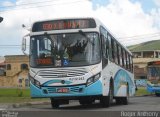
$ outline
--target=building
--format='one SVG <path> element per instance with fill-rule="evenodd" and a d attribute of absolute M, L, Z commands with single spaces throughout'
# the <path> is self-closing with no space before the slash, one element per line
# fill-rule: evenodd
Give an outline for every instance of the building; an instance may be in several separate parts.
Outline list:
<path fill-rule="evenodd" d="M 5 74 L 5 62 L 4 64 L 5 58 L 1 56 L 0 57 L 0 76 L 4 76 Z"/>
<path fill-rule="evenodd" d="M 1 62 L 0 65 L 0 76 L 5 76 L 6 75 L 6 71 L 5 73 L 6 69 L 5 71 L 6 66 L 4 62 Z"/>
<path fill-rule="evenodd" d="M 24 88 L 29 86 L 28 72 L 29 60 L 28 56 L 22 55 L 8 55 L 10 56 L 5 56 L 5 63 L 4 61 L 5 67 L 5 75 L 1 76 L 0 77 L 0 87 L 22 87 Z"/>
<path fill-rule="evenodd" d="M 144 86 L 146 85 L 147 73 L 147 63 L 151 61 L 155 61 L 160 60 L 160 50 L 149 50 L 151 51 L 147 50 L 142 50 L 144 51 L 132 51 L 133 55 L 133 63 L 134 71 L 136 82 L 137 85 L 140 86 Z"/>

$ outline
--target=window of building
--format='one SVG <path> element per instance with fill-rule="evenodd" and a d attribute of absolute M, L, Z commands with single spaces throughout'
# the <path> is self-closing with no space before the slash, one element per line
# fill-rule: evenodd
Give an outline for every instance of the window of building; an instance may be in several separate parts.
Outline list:
<path fill-rule="evenodd" d="M 26 64 L 21 64 L 21 70 L 25 70 L 28 69 L 28 65 Z"/>
<path fill-rule="evenodd" d="M 7 64 L 6 68 L 7 67 L 6 69 L 8 70 L 11 70 L 11 64 Z"/>
<path fill-rule="evenodd" d="M 29 87 L 29 79 L 25 79 L 25 87 Z"/>

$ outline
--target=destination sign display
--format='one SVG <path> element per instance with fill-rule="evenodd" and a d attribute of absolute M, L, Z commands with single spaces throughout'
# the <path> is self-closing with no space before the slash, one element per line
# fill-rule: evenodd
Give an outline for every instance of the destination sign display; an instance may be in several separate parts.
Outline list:
<path fill-rule="evenodd" d="M 37 22 L 33 24 L 32 31 L 33 32 L 45 31 L 58 30 L 73 29 L 78 29 L 91 28 L 95 28 L 96 26 L 95 20 L 93 19 L 66 19 L 62 20 L 55 20 L 49 21 Z"/>

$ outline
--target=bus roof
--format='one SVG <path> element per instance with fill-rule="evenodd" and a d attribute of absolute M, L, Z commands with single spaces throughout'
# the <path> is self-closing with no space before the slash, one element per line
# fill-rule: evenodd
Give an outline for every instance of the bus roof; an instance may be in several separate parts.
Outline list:
<path fill-rule="evenodd" d="M 37 21 L 32 24 L 32 32 L 41 31 L 48 31 L 49 29 L 52 30 L 52 29 L 55 30 L 60 30 L 59 27 L 52 28 L 48 25 L 50 24 L 45 23 L 47 24 L 44 26 L 46 30 L 42 29 L 42 26 L 39 25 L 42 25 L 43 22 L 47 22 L 60 21 L 64 21 L 63 24 L 63 26 L 66 25 L 68 25 L 64 23 L 64 22 L 68 20 L 72 21 L 73 20 L 79 20 L 90 19 L 90 22 L 92 23 L 88 24 L 89 25 L 85 27 L 85 26 L 80 27 L 80 28 L 71 27 L 67 27 L 65 28 L 67 29 L 71 29 L 69 28 L 73 29 L 90 28 L 96 28 L 101 26 L 105 28 L 110 35 L 112 35 L 113 39 L 120 45 L 131 55 L 133 54 L 124 46 L 124 45 L 119 42 L 111 32 L 99 19 L 92 17 L 67 17 L 69 18 L 65 17 L 63 18 L 55 18 L 54 20 L 52 19 Z M 93 20 L 95 21 L 95 26 L 93 21 Z M 64 27 L 62 27 L 60 28 L 65 29 Z M 53 24 L 51 25 L 55 25 L 57 24 Z"/>

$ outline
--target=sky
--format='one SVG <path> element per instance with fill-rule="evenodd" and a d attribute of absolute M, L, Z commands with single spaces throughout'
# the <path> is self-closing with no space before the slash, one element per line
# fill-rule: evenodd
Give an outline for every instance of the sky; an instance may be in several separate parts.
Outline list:
<path fill-rule="evenodd" d="M 21 50 L 22 37 L 30 32 L 22 28 L 22 23 L 29 27 L 33 24 L 32 23 L 36 21 L 49 19 L 69 17 L 93 17 L 97 18 L 112 32 L 119 42 L 126 46 L 140 43 L 148 41 L 160 39 L 160 0 L 64 0 L 6 0 L 0 0 L 0 16 L 5 19 L 0 23 L 0 56 L 11 55 L 16 55 L 23 54 Z"/>

